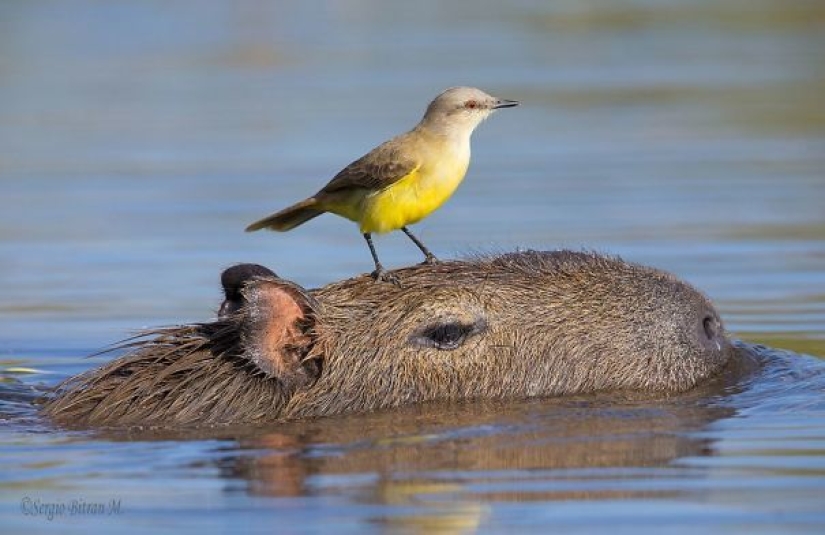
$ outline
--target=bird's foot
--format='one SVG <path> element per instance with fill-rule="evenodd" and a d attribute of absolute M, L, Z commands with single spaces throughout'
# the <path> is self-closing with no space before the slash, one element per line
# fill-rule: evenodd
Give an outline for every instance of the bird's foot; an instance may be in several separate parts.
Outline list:
<path fill-rule="evenodd" d="M 371 274 L 372 278 L 377 282 L 387 282 L 392 284 L 400 288 L 401 284 L 400 280 L 397 275 L 386 270 L 383 267 L 379 266 Z"/>
<path fill-rule="evenodd" d="M 422 265 L 433 265 L 439 263 L 439 261 L 436 256 L 431 253 L 427 253 L 425 259 L 421 264 Z"/>

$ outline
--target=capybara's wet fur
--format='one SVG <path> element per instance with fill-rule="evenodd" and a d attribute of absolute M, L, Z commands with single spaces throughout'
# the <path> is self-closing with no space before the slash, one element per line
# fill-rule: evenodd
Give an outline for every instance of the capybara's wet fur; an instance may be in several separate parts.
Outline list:
<path fill-rule="evenodd" d="M 222 280 L 227 298 L 216 321 L 157 330 L 130 344 L 130 354 L 65 382 L 45 407 L 46 413 L 59 423 L 74 426 L 187 425 L 248 422 L 320 416 L 379 409 L 432 400 L 553 396 L 614 390 L 675 392 L 687 390 L 719 371 L 733 352 L 719 318 L 710 302 L 699 292 L 668 273 L 593 254 L 562 251 L 513 253 L 500 256 L 416 266 L 396 271 L 402 283 L 400 287 L 362 276 L 308 291 L 257 265 L 238 265 L 224 273 Z"/>

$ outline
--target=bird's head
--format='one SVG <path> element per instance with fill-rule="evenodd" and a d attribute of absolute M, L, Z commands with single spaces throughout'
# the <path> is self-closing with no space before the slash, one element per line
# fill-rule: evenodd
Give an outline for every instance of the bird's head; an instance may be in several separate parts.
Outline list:
<path fill-rule="evenodd" d="M 422 120 L 421 124 L 431 128 L 459 133 L 465 133 L 469 135 L 481 122 L 492 114 L 496 109 L 517 106 L 517 101 L 501 99 L 490 95 L 479 89 L 471 87 L 452 87 L 442 92 L 430 103 Z"/>

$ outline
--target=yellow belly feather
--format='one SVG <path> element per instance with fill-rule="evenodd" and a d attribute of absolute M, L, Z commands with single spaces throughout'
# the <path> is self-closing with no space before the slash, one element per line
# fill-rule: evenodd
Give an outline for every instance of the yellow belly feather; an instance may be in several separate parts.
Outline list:
<path fill-rule="evenodd" d="M 449 199 L 465 176 L 467 168 L 467 163 L 459 161 L 446 162 L 442 160 L 441 164 L 435 168 L 419 168 L 393 184 L 382 190 L 367 194 L 362 201 L 359 221 L 361 232 L 385 233 L 418 222 L 432 213 Z"/>
<path fill-rule="evenodd" d="M 320 209 L 334 213 L 358 223 L 362 233 L 386 233 L 422 220 L 445 203 L 455 191 L 465 176 L 470 160 L 469 136 L 457 140 L 433 139 L 422 135 L 410 149 L 421 163 L 408 174 L 385 188 L 378 190 L 356 189 L 338 192 L 323 199 Z"/>

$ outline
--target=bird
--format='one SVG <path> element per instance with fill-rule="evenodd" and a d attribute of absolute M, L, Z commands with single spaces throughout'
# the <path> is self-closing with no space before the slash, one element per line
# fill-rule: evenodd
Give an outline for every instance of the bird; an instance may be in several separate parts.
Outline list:
<path fill-rule="evenodd" d="M 247 232 L 263 229 L 288 231 L 326 212 L 338 215 L 357 223 L 371 253 L 375 266 L 372 276 L 376 281 L 388 281 L 398 284 L 397 276 L 385 270 L 379 259 L 372 238 L 372 233 L 385 233 L 401 229 L 425 256 L 425 263 L 436 263 L 437 259 L 407 226 L 419 222 L 443 205 L 452 195 L 465 177 L 471 158 L 471 136 L 477 126 L 497 109 L 517 106 L 519 101 L 496 98 L 474 87 L 451 87 L 438 94 L 429 104 L 421 120 L 414 128 L 385 142 L 345 167 L 314 195 L 247 226 Z"/>

